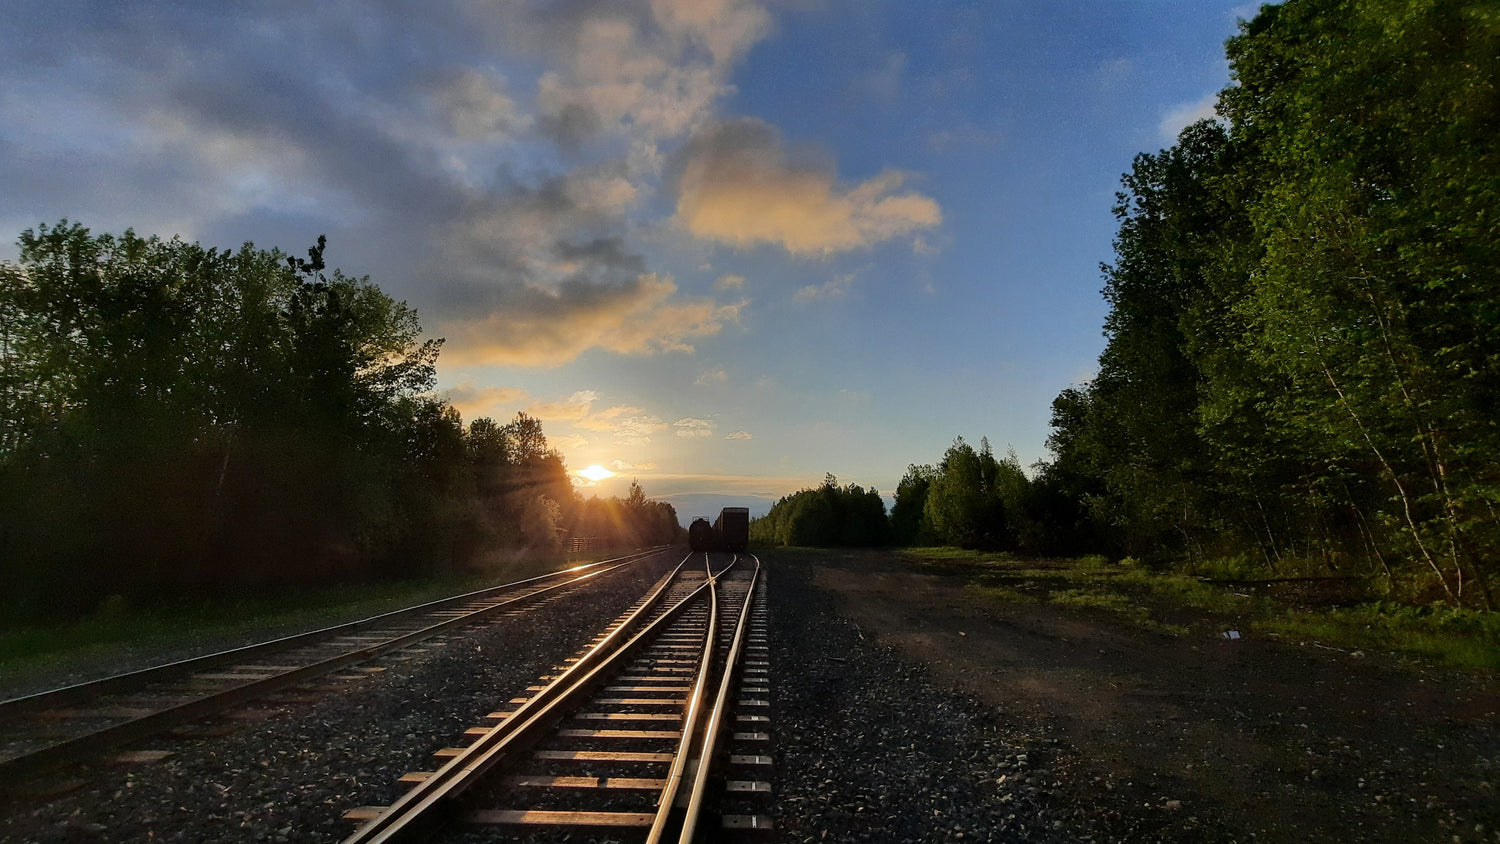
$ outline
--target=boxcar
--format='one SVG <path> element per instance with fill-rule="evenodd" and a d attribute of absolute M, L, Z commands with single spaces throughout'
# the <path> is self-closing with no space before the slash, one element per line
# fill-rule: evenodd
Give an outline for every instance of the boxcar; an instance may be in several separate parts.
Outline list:
<path fill-rule="evenodd" d="M 749 508 L 737 507 L 727 507 L 723 509 L 713 527 L 721 547 L 726 551 L 743 552 L 748 545 L 749 525 Z"/>

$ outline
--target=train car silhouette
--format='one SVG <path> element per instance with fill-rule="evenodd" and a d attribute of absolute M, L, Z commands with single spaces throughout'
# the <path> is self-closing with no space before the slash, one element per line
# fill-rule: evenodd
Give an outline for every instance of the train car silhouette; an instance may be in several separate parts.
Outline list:
<path fill-rule="evenodd" d="M 718 517 L 712 525 L 704 517 L 698 517 L 693 520 L 688 530 L 690 547 L 695 552 L 703 552 L 720 550 L 736 552 L 743 552 L 748 544 L 749 508 L 737 507 L 728 507 L 722 509 Z"/>

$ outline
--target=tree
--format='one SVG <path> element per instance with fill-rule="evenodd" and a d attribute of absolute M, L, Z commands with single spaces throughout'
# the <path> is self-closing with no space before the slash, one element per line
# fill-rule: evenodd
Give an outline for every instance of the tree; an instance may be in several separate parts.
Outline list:
<path fill-rule="evenodd" d="M 929 545 L 937 542 L 937 537 L 925 515 L 927 497 L 936 471 L 932 466 L 911 464 L 896 488 L 894 505 L 891 512 L 891 528 L 894 541 L 901 545 Z"/>
<path fill-rule="evenodd" d="M 1123 530 L 1127 549 L 1174 557 L 1253 549 L 1270 569 L 1359 558 L 1418 601 L 1440 595 L 1452 603 L 1491 607 L 1490 570 L 1500 539 L 1497 411 L 1500 407 L 1500 244 L 1489 230 L 1500 206 L 1500 149 L 1493 128 L 1500 115 L 1500 21 L 1487 7 L 1455 0 L 1413 4 L 1389 0 L 1292 0 L 1262 9 L 1227 46 L 1235 83 L 1219 97 L 1224 124 L 1200 123 L 1184 131 L 1173 148 L 1137 158 L 1120 197 L 1116 262 L 1105 268 L 1110 311 L 1099 375 L 1087 388 L 1065 392 L 1054 405 L 1054 462 L 1042 475 Z"/>
<path fill-rule="evenodd" d="M 415 310 L 384 295 L 370 281 L 324 272 L 322 240 L 304 263 L 247 244 L 235 253 L 133 233 L 96 235 L 67 221 L 21 233 L 18 263 L 0 265 L 0 438 L 0 523 L 7 534 L 0 590 L 19 603 L 85 608 L 104 593 L 127 592 L 145 596 L 187 588 L 221 590 L 259 583 L 331 580 L 370 570 L 408 571 L 445 563 L 452 555 L 439 550 L 429 559 L 398 552 L 416 535 L 449 535 L 455 496 L 464 495 L 457 414 L 429 396 L 440 340 L 422 340 Z"/>

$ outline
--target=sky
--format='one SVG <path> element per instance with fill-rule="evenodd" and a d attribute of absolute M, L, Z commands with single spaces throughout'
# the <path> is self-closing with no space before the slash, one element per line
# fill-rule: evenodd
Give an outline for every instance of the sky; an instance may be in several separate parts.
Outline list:
<path fill-rule="evenodd" d="M 1134 156 L 1170 145 L 1183 125 L 1211 115 L 1216 93 L 1231 82 L 1222 44 L 1257 6 L 1212 0 L 1032 0 L 888 2 L 877 0 L 345 0 L 218 3 L 25 1 L 9 3 L 0 38 L 0 260 L 14 260 L 20 231 L 67 218 L 99 232 L 135 231 L 232 248 L 246 242 L 299 255 L 326 233 L 328 262 L 415 306 L 429 335 L 445 337 L 437 385 L 467 420 L 535 415 L 573 472 L 599 465 L 615 477 L 577 481 L 581 494 L 620 495 L 636 479 L 650 497 L 676 502 L 681 517 L 739 502 L 761 513 L 777 497 L 820 483 L 826 475 L 891 494 L 909 464 L 936 463 L 957 435 L 1029 464 L 1045 459 L 1051 400 L 1091 377 L 1104 342 L 1101 264 L 1111 261 L 1114 195 Z"/>

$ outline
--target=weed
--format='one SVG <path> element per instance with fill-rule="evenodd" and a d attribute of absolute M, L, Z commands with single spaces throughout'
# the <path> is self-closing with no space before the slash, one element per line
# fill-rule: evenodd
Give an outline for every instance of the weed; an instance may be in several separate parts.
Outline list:
<path fill-rule="evenodd" d="M 1390 600 L 1364 600 L 1364 586 L 1359 586 L 1344 603 L 1363 601 L 1347 606 L 1308 606 L 1242 587 L 1213 583 L 1208 580 L 1254 580 L 1268 575 L 1262 563 L 1248 556 L 1220 558 L 1198 563 L 1187 572 L 1155 571 L 1130 556 L 1113 565 L 1099 555 L 1071 560 L 1020 560 L 1008 555 L 949 549 L 928 548 L 903 551 L 900 555 L 918 568 L 963 576 L 973 594 L 1000 601 L 1046 601 L 1055 606 L 1102 612 L 1136 627 L 1177 635 L 1187 634 L 1187 628 L 1161 620 L 1163 616 L 1187 610 L 1206 615 L 1212 625 L 1229 624 L 1244 631 L 1276 634 L 1293 641 L 1310 641 L 1352 649 L 1376 649 L 1420 656 L 1458 666 L 1500 668 L 1500 613 L 1451 608 L 1441 604 L 1417 606 Z M 1276 576 L 1291 577 L 1298 568 L 1289 562 Z"/>
<path fill-rule="evenodd" d="M 1029 594 L 1007 588 L 980 585 L 976 583 L 971 583 L 965 586 L 965 591 L 980 598 L 1000 602 L 1023 603 L 1035 603 L 1037 599 Z"/>

